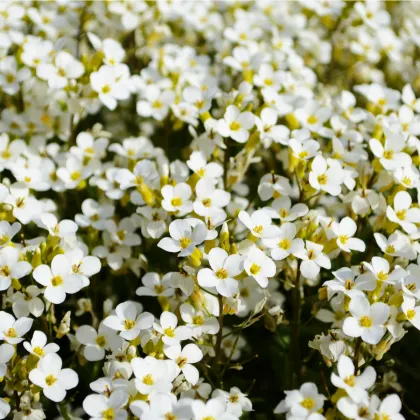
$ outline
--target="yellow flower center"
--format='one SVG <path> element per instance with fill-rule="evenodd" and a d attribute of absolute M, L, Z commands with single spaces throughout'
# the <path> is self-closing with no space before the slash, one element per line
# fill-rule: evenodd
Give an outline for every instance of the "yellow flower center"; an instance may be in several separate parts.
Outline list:
<path fill-rule="evenodd" d="M 320 185 L 326 185 L 328 180 L 327 176 L 325 175 L 327 174 L 322 174 L 317 177 L 317 179 Z"/>
<path fill-rule="evenodd" d="M 284 208 L 280 210 L 279 213 L 280 217 L 283 218 L 287 217 L 289 214 L 289 212 Z"/>
<path fill-rule="evenodd" d="M 132 329 L 135 325 L 135 321 L 133 320 L 126 319 L 124 322 L 124 326 L 126 330 L 128 330 Z"/>
<path fill-rule="evenodd" d="M 182 237 L 181 237 L 179 241 L 180 243 L 181 248 L 185 249 L 186 248 L 190 245 L 191 241 L 191 239 L 190 238 Z"/>
<path fill-rule="evenodd" d="M 344 286 L 346 290 L 351 290 L 354 286 L 355 283 L 351 279 L 347 279 Z"/>
<path fill-rule="evenodd" d="M 173 328 L 169 327 L 165 329 L 164 330 L 165 335 L 169 336 L 169 337 L 173 338 L 175 335 Z"/>
<path fill-rule="evenodd" d="M 230 130 L 234 131 L 238 131 L 241 127 L 241 126 L 238 122 L 234 121 L 230 124 L 230 127 L 229 125 Z"/>
<path fill-rule="evenodd" d="M 250 271 L 252 275 L 256 275 L 260 272 L 261 268 L 260 266 L 255 263 L 253 263 L 250 268 Z"/>
<path fill-rule="evenodd" d="M 17 337 L 17 333 L 15 329 L 13 328 L 9 328 L 6 333 L 5 336 L 9 338 L 15 338 Z"/>
<path fill-rule="evenodd" d="M 365 328 L 370 328 L 372 325 L 372 319 L 368 316 L 362 316 L 359 321 L 360 326 L 364 327 Z"/>
<path fill-rule="evenodd" d="M 198 315 L 193 317 L 193 323 L 196 325 L 202 325 L 204 324 L 204 320 L 202 316 Z"/>
<path fill-rule="evenodd" d="M 289 240 L 288 239 L 284 239 L 282 240 L 278 243 L 278 245 L 279 247 L 285 250 L 289 249 L 291 244 Z"/>
<path fill-rule="evenodd" d="M 253 232 L 258 233 L 256 234 L 260 234 L 262 233 L 264 228 L 263 227 L 262 225 L 258 225 L 253 228 Z"/>
<path fill-rule="evenodd" d="M 398 219 L 403 220 L 405 220 L 407 210 L 399 210 L 401 211 L 397 211 L 396 214 L 398 218 Z"/>
<path fill-rule="evenodd" d="M 308 123 L 311 124 L 315 124 L 319 121 L 318 120 L 315 115 L 310 115 L 307 120 Z"/>
<path fill-rule="evenodd" d="M 6 264 L 5 266 L 1 266 L 0 269 L 0 275 L 4 276 L 5 277 L 9 277 L 11 274 L 11 270 Z"/>
<path fill-rule="evenodd" d="M 299 158 L 302 159 L 303 159 L 308 156 L 308 152 L 306 151 L 301 151 L 298 155 Z"/>
<path fill-rule="evenodd" d="M 312 398 L 308 397 L 309 398 L 306 398 L 300 403 L 302 407 L 303 407 L 308 410 L 312 410 L 315 406 L 315 402 Z"/>
<path fill-rule="evenodd" d="M 355 376 L 353 375 L 350 376 L 344 379 L 344 381 L 348 386 L 353 387 L 355 386 Z"/>
<path fill-rule="evenodd" d="M 115 413 L 113 408 L 109 408 L 105 410 L 102 413 L 103 420 L 114 420 L 115 418 Z"/>
<path fill-rule="evenodd" d="M 183 357 L 179 356 L 181 357 L 178 357 L 177 362 L 178 366 L 181 368 L 188 362 L 187 358 Z"/>
<path fill-rule="evenodd" d="M 153 378 L 151 374 L 146 374 L 148 375 L 144 376 L 142 382 L 145 384 L 150 386 L 154 384 L 154 382 Z"/>
<path fill-rule="evenodd" d="M 96 337 L 95 342 L 99 345 L 97 346 L 104 347 L 106 344 L 106 338 L 103 336 L 97 336 L 97 339 Z"/>
<path fill-rule="evenodd" d="M 159 109 L 163 107 L 163 103 L 161 101 L 157 100 L 156 100 L 152 103 L 152 107 L 156 109 Z"/>
<path fill-rule="evenodd" d="M 383 281 L 385 281 L 387 279 L 388 275 L 389 274 L 382 272 L 384 271 L 380 271 L 377 275 L 378 280 Z"/>
<path fill-rule="evenodd" d="M 52 278 L 51 283 L 53 287 L 56 287 L 62 285 L 64 282 L 62 277 L 60 276 L 56 276 Z"/>
<path fill-rule="evenodd" d="M 384 152 L 383 157 L 388 160 L 393 158 L 394 152 L 393 150 L 387 150 L 385 151 Z"/>
<path fill-rule="evenodd" d="M 342 244 L 346 244 L 347 243 L 349 238 L 348 235 L 343 235 L 339 236 L 339 239 Z"/>
<path fill-rule="evenodd" d="M 161 294 L 164 290 L 164 286 L 162 285 L 156 285 L 155 284 L 154 289 L 157 294 Z"/>
<path fill-rule="evenodd" d="M 178 197 L 171 199 L 171 205 L 175 207 L 177 207 L 181 205 L 182 205 L 182 199 Z"/>
<path fill-rule="evenodd" d="M 226 269 L 222 268 L 220 269 L 216 272 L 216 276 L 220 279 L 226 279 L 228 277 L 228 273 L 227 273 Z"/>
<path fill-rule="evenodd" d="M 410 309 L 406 312 L 408 313 L 406 314 L 408 319 L 411 320 L 415 317 L 416 313 L 416 311 L 412 309 Z"/>
<path fill-rule="evenodd" d="M 52 386 L 57 380 L 57 378 L 56 378 L 51 374 L 49 375 L 45 378 L 45 381 L 48 386 Z"/>
<path fill-rule="evenodd" d="M 102 93 L 106 94 L 110 92 L 111 90 L 111 89 L 110 85 L 104 85 L 101 90 L 102 90 Z"/>
<path fill-rule="evenodd" d="M 207 199 L 202 200 L 202 204 L 206 207 L 210 207 L 211 205 L 211 199 L 209 198 L 205 198 Z"/>
<path fill-rule="evenodd" d="M 45 355 L 45 353 L 43 349 L 41 347 L 37 346 L 33 348 L 33 352 L 37 355 L 41 357 Z"/>
<path fill-rule="evenodd" d="M 81 178 L 81 172 L 79 171 L 74 171 L 71 175 L 71 177 L 70 175 L 71 180 L 76 181 Z"/>
<path fill-rule="evenodd" d="M 392 245 L 388 245 L 385 251 L 387 253 L 391 254 L 395 253 L 395 247 Z"/>

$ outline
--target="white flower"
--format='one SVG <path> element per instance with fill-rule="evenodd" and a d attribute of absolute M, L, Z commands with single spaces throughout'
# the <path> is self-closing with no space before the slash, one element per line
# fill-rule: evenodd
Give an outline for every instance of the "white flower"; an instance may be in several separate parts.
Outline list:
<path fill-rule="evenodd" d="M 309 175 L 309 183 L 316 191 L 322 190 L 334 196 L 341 194 L 341 185 L 343 181 L 343 172 L 341 167 L 337 161 L 332 159 L 325 159 L 321 156 L 316 156 L 313 161 L 311 167 L 311 171 Z"/>
<path fill-rule="evenodd" d="M 188 167 L 201 178 L 212 178 L 210 179 L 219 178 L 223 173 L 223 169 L 220 164 L 215 162 L 209 162 L 208 164 L 204 154 L 202 151 L 193 151 L 190 156 L 186 163 L 187 163 Z"/>
<path fill-rule="evenodd" d="M 146 100 L 138 100 L 136 108 L 138 114 L 143 117 L 151 117 L 159 121 L 164 120 L 168 114 L 170 107 L 174 101 L 175 95 L 173 91 L 169 90 L 162 90 L 156 85 L 148 85 L 144 94 Z"/>
<path fill-rule="evenodd" d="M 331 262 L 327 255 L 322 252 L 324 246 L 310 241 L 306 241 L 306 248 L 303 252 L 303 254 L 296 255 L 303 260 L 300 267 L 301 273 L 306 277 L 311 279 L 316 277 L 319 273 L 321 267 L 327 269 L 331 269 Z"/>
<path fill-rule="evenodd" d="M 224 250 L 218 247 L 211 249 L 208 255 L 208 258 L 211 269 L 207 268 L 201 269 L 198 273 L 197 278 L 199 285 L 205 288 L 212 287 L 216 287 L 217 292 L 226 297 L 231 297 L 238 292 L 238 281 L 234 277 L 240 274 L 243 270 L 243 266 L 241 257 L 238 254 L 230 255 Z"/>
<path fill-rule="evenodd" d="M 130 92 L 128 87 L 129 71 L 128 67 L 124 64 L 120 64 L 115 66 L 108 66 L 104 65 L 99 68 L 99 70 L 90 74 L 90 80 L 92 88 L 96 93 L 97 91 L 100 100 L 108 109 L 113 110 L 117 107 L 117 101 L 128 99 Z"/>
<path fill-rule="evenodd" d="M 227 108 L 223 119 L 219 120 L 217 124 L 217 131 L 224 137 L 230 137 L 239 143 L 244 143 L 248 140 L 249 136 L 249 131 L 253 126 L 255 122 L 255 117 L 252 113 L 247 111 L 242 113 L 237 107 L 233 105 L 229 105 Z"/>
<path fill-rule="evenodd" d="M 187 381 L 194 385 L 198 382 L 199 377 L 199 373 L 197 369 L 193 364 L 199 362 L 203 357 L 203 353 L 197 345 L 193 344 L 187 344 L 181 351 L 181 346 L 178 342 L 177 344 L 172 344 L 164 347 L 164 352 L 167 357 L 175 362 L 176 364 L 178 375 L 181 371 L 183 373 Z"/>
<path fill-rule="evenodd" d="M 61 402 L 65 398 L 67 390 L 74 388 L 78 385 L 78 375 L 71 369 L 62 369 L 62 360 L 56 353 L 49 353 L 39 361 L 37 367 L 29 372 L 29 378 L 31 382 L 43 389 L 43 394 L 49 399 L 55 402 Z"/>
<path fill-rule="evenodd" d="M 296 233 L 296 226 L 292 223 L 283 223 L 277 233 L 277 237 L 271 238 L 263 239 L 263 244 L 271 249 L 271 257 L 275 260 L 282 260 L 286 258 L 291 254 L 296 255 L 300 255 L 304 250 L 304 243 L 302 239 L 298 238 L 295 239 Z"/>
<path fill-rule="evenodd" d="M 292 206 L 292 203 L 290 198 L 286 196 L 277 198 L 272 202 L 271 207 L 265 207 L 264 209 L 269 215 L 273 219 L 279 219 L 283 222 L 290 222 L 294 221 L 299 218 L 305 216 L 309 210 L 307 205 L 302 203 L 298 203 Z"/>
<path fill-rule="evenodd" d="M 394 284 L 400 280 L 405 277 L 406 273 L 402 268 L 397 266 L 394 270 L 390 272 L 390 266 L 389 262 L 385 259 L 380 257 L 372 257 L 371 263 L 363 262 L 363 263 L 369 270 L 373 275 L 377 282 L 384 282 L 390 284 Z M 369 274 L 364 275 L 366 281 L 369 275 Z"/>
<path fill-rule="evenodd" d="M 3 340 L 10 344 L 17 344 L 23 341 L 23 336 L 31 329 L 33 321 L 32 319 L 26 317 L 22 317 L 16 320 L 13 316 L 3 311 L 0 311 L 0 340 Z"/>
<path fill-rule="evenodd" d="M 356 250 L 361 252 L 365 251 L 366 247 L 365 243 L 361 240 L 353 237 L 357 230 L 357 226 L 355 222 L 349 217 L 344 217 L 340 222 L 336 231 L 337 237 L 336 243 L 343 251 L 347 252 L 351 252 L 352 250 Z"/>
<path fill-rule="evenodd" d="M 37 282 L 46 287 L 44 294 L 45 298 L 51 302 L 57 304 L 64 302 L 67 294 L 72 294 L 78 292 L 83 286 L 83 279 L 79 274 L 74 274 L 69 260 L 63 255 L 56 255 L 51 262 L 51 268 L 47 265 L 43 264 L 36 267 L 33 273 L 33 277 Z"/>
<path fill-rule="evenodd" d="M 56 56 L 54 60 L 54 64 L 41 63 L 37 68 L 37 76 L 44 80 L 48 81 L 49 87 L 53 89 L 61 89 L 66 87 L 70 79 L 77 79 L 82 76 L 85 70 L 83 64 L 77 60 L 70 54 L 64 51 L 60 51 Z"/>
<path fill-rule="evenodd" d="M 245 255 L 244 264 L 244 268 L 247 274 L 253 277 L 262 288 L 266 288 L 268 285 L 268 278 L 273 277 L 276 273 L 276 265 L 261 249 L 254 247 Z"/>
<path fill-rule="evenodd" d="M 171 279 L 172 275 L 169 273 L 165 275 L 161 278 L 158 273 L 148 272 L 142 278 L 142 282 L 144 286 L 141 286 L 136 289 L 136 294 L 139 296 L 172 296 L 174 293 L 174 289 L 170 286 L 172 286 Z"/>
<path fill-rule="evenodd" d="M 306 418 L 308 416 L 312 413 L 319 411 L 322 407 L 326 398 L 321 394 L 319 394 L 316 385 L 313 383 L 304 383 L 299 390 L 285 391 L 286 397 L 275 409 L 273 413 L 282 413 L 289 412 L 293 416 Z"/>
<path fill-rule="evenodd" d="M 181 341 L 189 339 L 192 335 L 192 331 L 189 327 L 185 326 L 178 326 L 177 328 L 178 321 L 177 317 L 173 313 L 165 311 L 161 314 L 159 323 L 155 322 L 153 328 L 162 335 L 162 340 L 164 344 L 169 345 L 176 344 Z"/>
<path fill-rule="evenodd" d="M 209 216 L 215 213 L 223 211 L 221 209 L 229 203 L 231 195 L 228 192 L 221 189 L 216 189 L 213 179 L 202 179 L 197 182 L 195 190 L 197 198 L 193 206 L 195 213 L 201 216 Z"/>
<path fill-rule="evenodd" d="M 204 420 L 213 418 L 219 420 L 234 420 L 238 417 L 230 413 L 226 412 L 226 405 L 221 399 L 217 398 L 213 398 L 205 402 L 197 399 L 192 402 L 193 420 Z"/>
<path fill-rule="evenodd" d="M 102 360 L 105 356 L 105 350 L 113 351 L 121 347 L 122 341 L 112 329 L 107 327 L 103 324 L 100 324 L 98 331 L 89 325 L 84 325 L 78 328 L 76 332 L 76 337 L 79 342 L 85 346 L 83 352 L 83 354 L 88 361 L 93 361 Z"/>
<path fill-rule="evenodd" d="M 388 130 L 386 133 L 386 138 L 384 147 L 377 139 L 372 139 L 369 141 L 369 145 L 373 153 L 379 160 L 383 167 L 387 170 L 395 170 L 401 167 L 411 165 L 411 159 L 409 155 L 402 151 L 405 146 L 405 141 L 402 135 L 392 133 Z"/>
<path fill-rule="evenodd" d="M 411 197 L 408 192 L 404 191 L 399 191 L 394 198 L 394 208 L 388 205 L 386 212 L 387 218 L 391 221 L 398 224 L 408 233 L 415 233 L 418 229 L 415 223 L 420 223 L 420 208 L 411 208 L 412 202 Z"/>
<path fill-rule="evenodd" d="M 405 419 L 400 412 L 402 408 L 402 404 L 400 399 L 397 394 L 391 394 L 384 398 L 384 399 L 381 403 L 377 395 L 373 396 L 373 410 L 376 416 L 382 419 L 388 418 L 394 420 L 403 420 Z"/>
<path fill-rule="evenodd" d="M 259 238 L 272 238 L 278 234 L 278 229 L 272 225 L 272 220 L 268 213 L 264 210 L 257 210 L 250 215 L 245 211 L 240 211 L 238 217 L 238 218 L 250 231 L 253 236 Z"/>
<path fill-rule="evenodd" d="M 190 199 L 192 193 L 191 188 L 188 184 L 184 183 L 180 183 L 175 186 L 165 185 L 161 191 L 163 198 L 162 202 L 162 206 L 166 211 L 173 212 L 177 213 L 178 216 L 182 216 L 192 211 L 193 205 Z"/>
<path fill-rule="evenodd" d="M 50 213 L 43 213 L 40 217 L 42 224 L 49 232 L 50 236 L 57 236 L 61 238 L 64 238 L 68 236 L 74 236 L 78 228 L 77 224 L 71 220 L 63 220 L 58 223 L 57 217 Z"/>
<path fill-rule="evenodd" d="M 122 408 L 127 404 L 128 398 L 128 394 L 123 390 L 119 390 L 117 389 L 108 397 L 104 395 L 93 394 L 86 397 L 83 402 L 83 409 L 91 418 L 105 420 L 109 419 L 120 420 L 125 420 L 127 417 L 127 412 Z"/>
<path fill-rule="evenodd" d="M 39 331 L 34 331 L 32 339 L 30 343 L 26 341 L 22 344 L 28 352 L 42 359 L 44 357 L 48 354 L 53 353 L 57 353 L 60 348 L 57 344 L 53 343 L 47 343 L 47 336 L 43 332 Z"/>
<path fill-rule="evenodd" d="M 196 246 L 202 243 L 206 238 L 207 234 L 207 230 L 204 223 L 198 223 L 193 229 L 187 220 L 174 220 L 169 227 L 169 231 L 171 238 L 166 237 L 159 241 L 158 246 L 168 252 L 178 253 L 178 257 L 185 257 L 192 254 Z"/>
<path fill-rule="evenodd" d="M 367 366 L 362 374 L 356 376 L 355 368 L 352 360 L 347 355 L 340 355 L 337 365 L 338 375 L 332 372 L 331 381 L 335 387 L 344 389 L 349 396 L 356 402 L 366 401 L 368 397 L 367 390 L 374 385 L 376 378 L 376 373 L 374 368 L 370 366 Z"/>
<path fill-rule="evenodd" d="M 139 335 L 141 330 L 145 330 L 149 328 L 153 325 L 154 319 L 153 315 L 148 312 L 141 313 L 134 302 L 127 301 L 120 304 L 116 307 L 115 314 L 110 315 L 103 320 L 104 325 L 112 329 L 113 330 L 120 331 L 119 335 L 126 340 L 134 340 Z"/>
<path fill-rule="evenodd" d="M 361 337 L 362 340 L 370 344 L 378 344 L 386 331 L 385 322 L 389 319 L 390 309 L 386 303 L 378 302 L 371 305 L 365 296 L 355 295 L 351 300 L 349 306 L 349 310 L 352 316 L 345 319 L 343 326 L 343 332 L 350 337 Z"/>
<path fill-rule="evenodd" d="M 226 411 L 240 417 L 244 411 L 252 411 L 252 404 L 249 398 L 244 394 L 236 387 L 232 387 L 229 392 L 217 389 L 213 392 L 212 397 L 222 399 L 226 404 Z"/>
<path fill-rule="evenodd" d="M 10 286 L 12 282 L 12 279 L 20 279 L 30 273 L 33 267 L 26 261 L 20 261 L 20 252 L 15 248 L 8 246 L 0 249 L 0 291 L 7 290 Z"/>
<path fill-rule="evenodd" d="M 16 234 L 20 231 L 21 227 L 20 223 L 16 222 L 11 225 L 6 221 L 0 221 L 0 248 L 2 248 L 8 245 Z"/>
<path fill-rule="evenodd" d="M 219 325 L 218 320 L 214 317 L 210 315 L 205 311 L 198 310 L 194 308 L 191 304 L 187 303 L 183 303 L 180 307 L 180 312 L 182 320 L 186 323 L 186 326 L 190 328 L 193 332 L 193 336 L 197 338 L 204 334 L 210 334 L 215 335 L 219 330 Z"/>
<path fill-rule="evenodd" d="M 136 357 L 131 360 L 131 363 L 135 377 L 135 386 L 140 393 L 146 395 L 157 392 L 168 393 L 172 388 L 172 380 L 176 377 L 175 369 L 171 361 L 154 359 L 156 358 L 148 356 L 143 359 L 139 357 Z"/>
<path fill-rule="evenodd" d="M 0 345 L 0 379 L 3 379 L 7 372 L 7 364 L 15 354 L 15 349 L 13 345 L 6 343 L 4 343 Z"/>

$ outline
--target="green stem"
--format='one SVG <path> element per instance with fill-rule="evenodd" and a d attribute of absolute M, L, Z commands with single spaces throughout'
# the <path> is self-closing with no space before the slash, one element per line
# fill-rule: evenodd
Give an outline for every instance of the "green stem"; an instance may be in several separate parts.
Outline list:
<path fill-rule="evenodd" d="M 300 269 L 301 261 L 299 260 L 297 268 L 295 287 L 293 291 L 293 299 L 294 303 L 293 310 L 293 316 L 291 342 L 290 350 L 291 352 L 290 356 L 293 361 L 293 368 L 291 371 L 291 380 L 292 386 L 294 389 L 297 385 L 300 379 L 301 362 L 300 361 L 300 332 L 301 310 L 301 294 L 300 290 L 301 284 L 300 285 L 301 275 Z"/>

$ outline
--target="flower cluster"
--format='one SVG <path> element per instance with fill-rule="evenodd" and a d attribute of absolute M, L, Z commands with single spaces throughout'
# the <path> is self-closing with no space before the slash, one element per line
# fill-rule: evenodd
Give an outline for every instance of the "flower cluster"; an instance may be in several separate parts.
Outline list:
<path fill-rule="evenodd" d="M 251 418 L 250 412 L 280 414 L 291 420 L 353 419 L 400 420 L 413 410 L 403 406 L 403 385 L 381 373 L 395 363 L 390 348 L 412 329 L 420 329 L 420 136 L 420 82 L 417 57 L 420 44 L 420 8 L 418 2 L 275 1 L 145 1 L 141 0 L 24 2 L 9 0 L 0 3 L 0 290 L 3 294 L 0 315 L 0 417 L 18 420 L 64 419 L 229 420 Z M 268 373 L 253 367 L 259 354 L 286 354 L 281 380 L 265 380 Z M 272 392 L 279 401 L 283 390 L 287 396 L 277 405 L 259 401 Z M 252 395 L 261 386 L 260 398 Z M 309 359 L 318 358 L 315 369 Z"/>

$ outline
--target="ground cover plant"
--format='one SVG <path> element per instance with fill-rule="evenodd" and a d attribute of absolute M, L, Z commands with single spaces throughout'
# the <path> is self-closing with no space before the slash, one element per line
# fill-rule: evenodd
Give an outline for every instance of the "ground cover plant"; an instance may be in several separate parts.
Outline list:
<path fill-rule="evenodd" d="M 168 1 L 5 1 L 0 2 L 0 321 L 0 417 L 21 420 L 63 419 L 222 420 L 248 419 L 331 420 L 397 420 L 419 418 L 420 363 L 420 210 L 419 206 L 420 100 L 420 3 L 388 1 Z"/>

